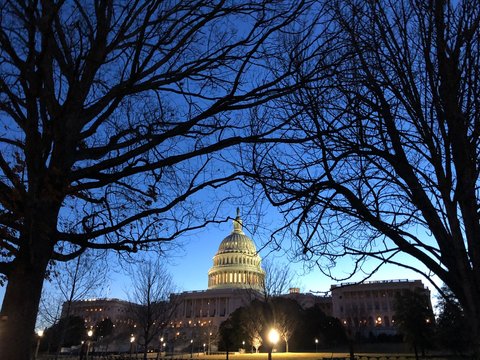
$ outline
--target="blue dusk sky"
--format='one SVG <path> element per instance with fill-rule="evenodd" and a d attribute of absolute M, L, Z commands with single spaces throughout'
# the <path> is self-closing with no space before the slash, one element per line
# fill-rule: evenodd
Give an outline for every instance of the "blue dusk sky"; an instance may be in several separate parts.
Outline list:
<path fill-rule="evenodd" d="M 180 248 L 171 250 L 167 255 L 164 262 L 170 272 L 179 291 L 186 291 L 205 290 L 208 286 L 208 272 L 213 264 L 213 257 L 216 253 L 221 242 L 233 229 L 231 221 L 224 223 L 210 226 L 199 232 L 179 239 Z M 332 284 L 339 284 L 325 275 L 318 269 L 309 267 L 307 263 L 300 261 L 295 261 L 285 254 L 279 251 L 273 251 L 268 245 L 262 249 L 262 240 L 250 235 L 245 227 L 245 233 L 254 240 L 263 260 L 268 260 L 289 267 L 295 275 L 294 286 L 299 287 L 302 292 L 314 292 L 325 293 L 329 291 Z M 392 265 L 385 265 L 377 272 L 367 280 L 372 281 L 406 279 L 419 279 L 435 293 L 434 289 L 427 279 L 411 270 Z M 105 296 L 115 298 L 126 298 L 125 292 L 130 283 L 130 278 L 120 271 L 111 275 L 111 285 Z M 352 260 L 346 258 L 338 263 L 333 273 L 339 277 L 345 277 L 348 273 Z M 355 276 L 343 282 L 361 281 L 366 277 L 366 272 L 357 272 Z M 365 270 L 370 269 L 376 265 L 372 262 L 365 263 Z M 412 265 L 414 260 L 405 257 L 405 263 Z M 232 218 L 236 210 L 232 207 Z"/>
<path fill-rule="evenodd" d="M 176 240 L 175 245 L 162 259 L 166 267 L 172 275 L 177 291 L 186 291 L 205 290 L 208 286 L 208 272 L 212 265 L 212 260 L 221 242 L 232 230 L 232 222 L 228 221 L 220 224 L 211 225 L 200 231 L 183 237 Z M 295 275 L 294 286 L 299 287 L 302 292 L 317 292 L 322 295 L 328 292 L 332 284 L 339 284 L 322 273 L 314 267 L 309 269 L 308 264 L 301 261 L 295 261 L 285 254 L 279 251 L 273 251 L 268 245 L 261 249 L 264 242 L 248 232 L 248 223 L 244 222 L 244 229 L 246 234 L 254 240 L 263 260 L 267 259 L 283 266 L 288 266 Z M 127 293 L 132 281 L 126 269 L 122 269 L 113 259 L 108 283 L 101 295 L 108 298 L 128 299 Z M 372 281 L 404 279 L 421 279 L 426 286 L 435 294 L 434 288 L 427 279 L 414 271 L 391 265 L 385 265 L 368 280 Z M 345 277 L 350 269 L 352 261 L 351 259 L 344 259 L 338 263 L 333 272 L 339 277 Z M 360 281 L 364 279 L 366 272 L 359 271 L 350 279 L 344 282 Z M 366 271 L 375 265 L 372 260 L 364 265 Z M 413 260 L 405 257 L 404 263 L 413 265 Z M 0 289 L 0 299 L 2 301 L 5 289 L 4 287 Z M 224 216 L 235 217 L 235 208 L 232 206 L 232 213 Z M 152 253 L 148 256 L 156 256 Z"/>

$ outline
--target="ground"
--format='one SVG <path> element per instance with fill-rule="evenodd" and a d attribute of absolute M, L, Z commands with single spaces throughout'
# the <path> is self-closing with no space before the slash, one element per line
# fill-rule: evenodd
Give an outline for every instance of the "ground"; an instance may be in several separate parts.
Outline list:
<path fill-rule="evenodd" d="M 345 353 L 320 352 L 316 353 L 295 353 L 272 353 L 272 360 L 340 360 L 349 359 L 349 355 Z M 415 360 L 414 354 L 393 354 L 371 353 L 366 354 L 356 353 L 354 357 L 358 360 Z M 195 360 L 226 360 L 226 354 L 216 355 L 207 355 L 194 353 L 192 358 L 190 354 L 177 354 L 173 357 L 167 356 L 165 360 L 186 360 L 190 359 Z M 248 354 L 229 353 L 229 360 L 267 360 L 268 353 Z M 116 359 L 129 360 L 129 354 L 122 356 L 108 357 L 96 356 L 92 359 L 89 356 L 89 360 L 110 360 Z M 78 360 L 78 355 L 74 357 L 62 356 L 58 358 L 61 360 Z M 437 356 L 429 356 L 429 360 L 445 360 L 447 357 Z M 131 360 L 139 360 L 143 358 L 143 354 L 138 353 L 137 356 L 133 355 Z M 54 356 L 44 357 L 39 355 L 39 360 L 47 360 L 54 359 Z M 150 353 L 147 359 L 157 359 L 157 353 Z M 159 359 L 163 359 L 161 356 Z"/>

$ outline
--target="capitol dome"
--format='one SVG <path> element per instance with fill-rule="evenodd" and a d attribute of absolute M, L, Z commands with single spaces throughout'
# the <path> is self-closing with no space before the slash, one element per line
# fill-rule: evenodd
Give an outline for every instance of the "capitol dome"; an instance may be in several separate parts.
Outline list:
<path fill-rule="evenodd" d="M 233 230 L 221 243 L 216 254 L 213 259 L 213 266 L 208 273 L 208 289 L 233 288 L 250 288 L 258 290 L 262 290 L 265 274 L 264 270 L 261 267 L 261 259 L 257 252 L 256 247 L 252 239 L 247 236 L 243 231 L 242 221 L 239 212 L 237 208 L 237 216 L 233 221 Z"/>

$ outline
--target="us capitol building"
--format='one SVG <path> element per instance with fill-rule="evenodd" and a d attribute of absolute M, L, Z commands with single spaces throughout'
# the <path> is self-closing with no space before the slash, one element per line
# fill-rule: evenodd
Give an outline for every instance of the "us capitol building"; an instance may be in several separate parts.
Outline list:
<path fill-rule="evenodd" d="M 175 308 L 174 315 L 169 321 L 163 333 L 167 341 L 179 346 L 183 343 L 188 345 L 192 339 L 203 344 L 208 344 L 208 349 L 215 350 L 218 331 L 220 324 L 227 319 L 230 314 L 240 307 L 248 305 L 252 300 L 263 296 L 265 273 L 261 265 L 261 260 L 253 240 L 244 233 L 239 209 L 233 223 L 233 230 L 220 244 L 213 260 L 213 264 L 208 273 L 208 290 L 190 291 L 171 295 L 170 300 Z M 408 291 L 422 291 L 430 300 L 430 292 L 420 280 L 387 280 L 331 285 L 331 296 L 319 296 L 309 293 L 300 293 L 299 288 L 291 288 L 289 294 L 281 295 L 294 299 L 304 308 L 319 306 L 325 314 L 336 317 L 346 326 L 355 328 L 357 332 L 364 335 L 371 334 L 396 334 L 394 306 L 396 297 Z M 124 301 L 115 299 L 78 300 L 72 304 L 70 314 L 84 318 L 87 328 L 108 317 L 117 326 L 126 325 L 132 327 L 136 326 L 131 313 L 132 306 L 140 306 Z"/>
<path fill-rule="evenodd" d="M 174 304 L 178 304 L 174 318 L 171 322 L 170 328 L 178 329 L 176 336 L 182 336 L 187 338 L 208 337 L 215 336 L 221 323 L 226 320 L 231 313 L 240 307 L 248 305 L 252 300 L 261 296 L 264 286 L 265 273 L 261 266 L 261 260 L 253 240 L 244 233 L 238 208 L 237 215 L 233 222 L 233 230 L 220 244 L 217 252 L 213 258 L 213 265 L 208 273 L 208 289 L 201 291 L 191 291 L 172 295 L 171 300 Z"/>

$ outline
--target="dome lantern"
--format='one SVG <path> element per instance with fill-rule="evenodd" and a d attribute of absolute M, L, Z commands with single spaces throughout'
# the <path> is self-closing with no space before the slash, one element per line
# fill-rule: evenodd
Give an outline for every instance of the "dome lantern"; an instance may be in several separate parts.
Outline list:
<path fill-rule="evenodd" d="M 244 234 L 242 220 L 240 216 L 240 210 L 241 209 L 237 208 L 237 215 L 235 219 L 233 221 L 233 232 L 236 233 Z"/>

